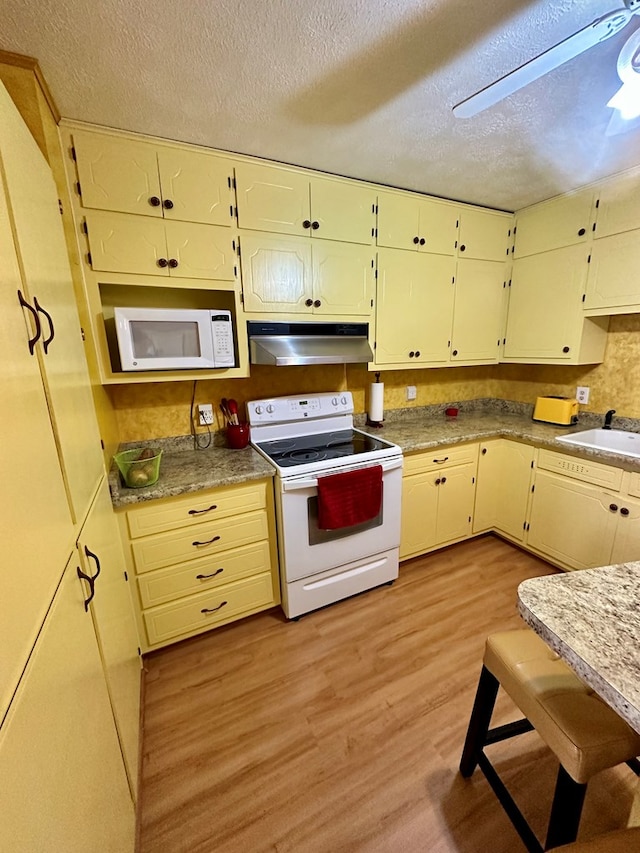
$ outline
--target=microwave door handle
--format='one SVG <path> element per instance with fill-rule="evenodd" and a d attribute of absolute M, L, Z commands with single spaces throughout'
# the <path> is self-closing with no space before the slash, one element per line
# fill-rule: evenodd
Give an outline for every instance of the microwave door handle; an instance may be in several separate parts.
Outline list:
<path fill-rule="evenodd" d="M 317 477 L 312 478 L 306 478 L 298 480 L 288 481 L 282 481 L 282 491 L 293 491 L 317 487 Z M 402 456 L 382 462 L 383 473 L 403 467 L 403 459 Z M 354 468 L 348 468 L 345 470 L 357 470 Z M 371 467 L 369 464 L 362 467 Z"/>

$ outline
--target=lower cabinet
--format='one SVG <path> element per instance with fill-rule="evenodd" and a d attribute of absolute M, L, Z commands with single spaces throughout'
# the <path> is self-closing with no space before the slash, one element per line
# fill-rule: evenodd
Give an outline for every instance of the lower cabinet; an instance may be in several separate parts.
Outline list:
<path fill-rule="evenodd" d="M 494 439 L 480 444 L 480 451 L 478 467 L 478 479 L 475 500 L 473 532 L 478 533 L 494 530 L 518 542 L 522 542 L 525 536 L 527 512 L 534 474 L 535 447 L 506 439 Z"/>
<path fill-rule="evenodd" d="M 119 514 L 127 562 L 136 583 L 136 607 L 143 650 L 148 651 L 205 631 L 276 605 L 280 600 L 272 480 L 268 479 L 155 501 L 129 508 Z"/>
<path fill-rule="evenodd" d="M 444 449 L 440 452 L 431 451 L 407 456 L 405 460 L 403 483 L 403 497 L 400 558 L 405 559 L 424 553 L 437 547 L 467 538 L 471 534 L 478 452 L 477 443 Z"/>
<path fill-rule="evenodd" d="M 69 853 L 124 853 L 135 850 L 135 813 L 113 717 L 112 708 L 91 616 L 84 608 L 85 595 L 77 573 L 77 560 L 73 557 L 68 564 L 0 733 L 0 849 L 17 853 L 54 850 Z"/>

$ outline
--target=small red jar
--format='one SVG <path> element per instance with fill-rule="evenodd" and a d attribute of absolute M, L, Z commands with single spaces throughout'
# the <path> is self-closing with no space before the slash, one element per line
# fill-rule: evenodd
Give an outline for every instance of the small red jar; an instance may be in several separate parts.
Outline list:
<path fill-rule="evenodd" d="M 243 423 L 239 424 L 229 424 L 226 428 L 226 432 L 227 446 L 232 449 L 241 449 L 246 448 L 249 442 L 250 434 L 250 427 L 248 423 Z"/>

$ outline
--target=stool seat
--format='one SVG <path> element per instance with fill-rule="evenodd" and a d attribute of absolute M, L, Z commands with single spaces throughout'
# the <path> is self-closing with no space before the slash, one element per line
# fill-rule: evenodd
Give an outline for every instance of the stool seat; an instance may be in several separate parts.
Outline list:
<path fill-rule="evenodd" d="M 640 849 L 640 827 L 616 831 L 585 842 L 577 842 L 554 849 L 551 853 L 637 853 Z"/>
<path fill-rule="evenodd" d="M 556 756 L 567 772 L 577 782 L 584 783 L 601 770 L 615 766 L 640 754 L 640 737 L 606 704 L 530 629 L 495 633 L 487 638 L 484 663 Z"/>

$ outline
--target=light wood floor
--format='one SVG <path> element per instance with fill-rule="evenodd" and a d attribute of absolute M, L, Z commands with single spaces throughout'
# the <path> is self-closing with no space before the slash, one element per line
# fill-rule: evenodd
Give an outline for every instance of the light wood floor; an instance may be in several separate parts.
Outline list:
<path fill-rule="evenodd" d="M 490 535 L 403 564 L 395 586 L 382 587 L 287 624 L 279 611 L 270 611 L 147 656 L 140 853 L 261 853 L 333 853 L 337 852 L 520 853 L 522 845 L 479 770 L 469 781 L 458 776 L 457 767 L 478 677 L 487 632 L 523 625 L 516 612 L 516 588 L 522 579 L 554 572 L 549 565 Z M 534 733 L 491 747 L 491 755 L 539 836 L 543 837 L 557 766 Z M 581 827 L 582 839 L 625 824 L 635 779 L 625 767 L 599 774 L 589 786 Z M 497 709 L 501 722 L 518 717 L 504 694 Z"/>

